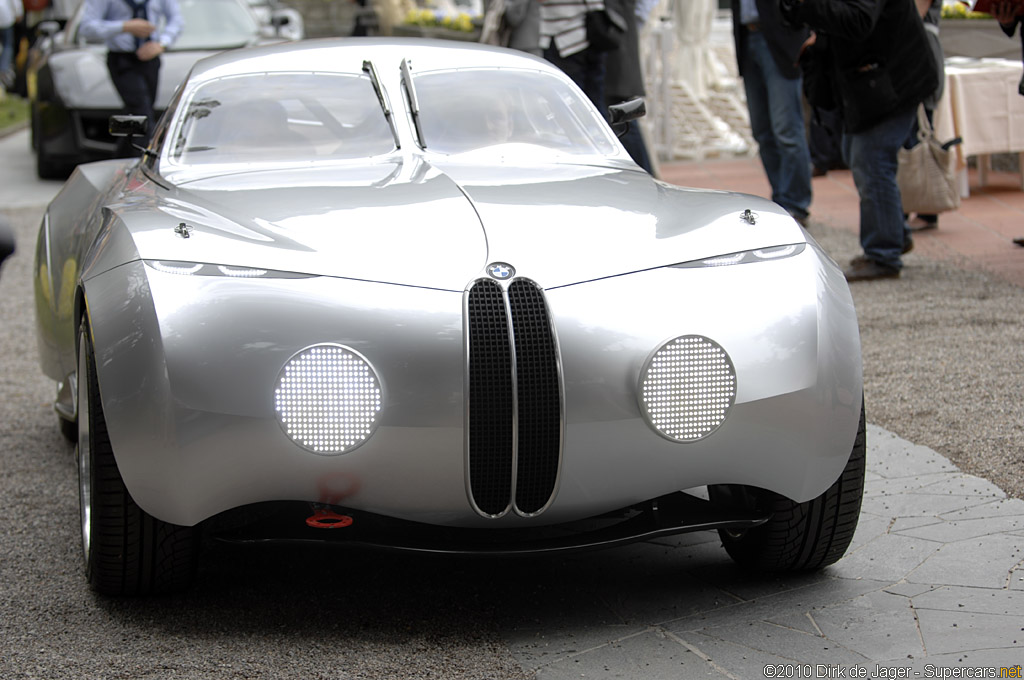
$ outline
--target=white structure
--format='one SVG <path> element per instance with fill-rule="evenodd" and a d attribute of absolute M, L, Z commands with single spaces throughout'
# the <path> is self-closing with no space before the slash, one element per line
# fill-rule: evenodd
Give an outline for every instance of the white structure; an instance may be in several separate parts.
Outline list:
<path fill-rule="evenodd" d="M 757 149 L 751 135 L 743 88 L 737 72 L 730 12 L 717 10 L 716 0 L 661 0 L 641 33 L 641 50 L 647 87 L 648 113 L 645 132 L 652 151 L 660 160 L 699 159 L 710 156 L 753 154 Z"/>

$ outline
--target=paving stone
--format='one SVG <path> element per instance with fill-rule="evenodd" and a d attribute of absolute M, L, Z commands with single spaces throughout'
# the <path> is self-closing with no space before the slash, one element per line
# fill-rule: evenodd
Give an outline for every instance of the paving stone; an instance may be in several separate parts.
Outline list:
<path fill-rule="evenodd" d="M 922 594 L 930 591 L 938 587 L 930 584 L 921 584 L 900 582 L 885 588 L 884 592 L 909 598 L 915 597 Z"/>
<path fill-rule="evenodd" d="M 952 650 L 958 650 L 964 652 L 997 648 L 1015 648 L 1019 650 L 1016 663 L 1020 663 L 1024 656 L 1024 633 L 1019 612 L 1013 615 L 979 614 L 926 609 L 918 611 L 918 619 L 926 650 L 932 650 L 943 653 Z"/>
<path fill-rule="evenodd" d="M 663 624 L 664 628 L 673 632 L 700 631 L 719 626 L 757 621 L 763 621 L 780 616 L 808 611 L 842 602 L 885 587 L 888 583 L 866 579 L 830 578 L 801 588 L 786 590 L 754 600 L 735 604 Z"/>
<path fill-rule="evenodd" d="M 704 628 L 699 631 L 702 635 L 725 642 L 746 646 L 753 650 L 790 660 L 802 664 L 837 663 L 848 664 L 861 663 L 871 659 L 847 648 L 840 643 L 826 637 L 772 624 L 765 621 L 745 621 Z"/>
<path fill-rule="evenodd" d="M 987 480 L 971 475 L 961 474 L 950 475 L 920 488 L 919 492 L 926 493 L 948 493 L 956 495 L 963 495 L 967 494 L 980 497 L 988 497 L 992 500 L 1006 500 L 1006 494 L 998 487 Z"/>
<path fill-rule="evenodd" d="M 730 561 L 721 565 L 705 566 L 690 572 L 708 584 L 732 596 L 735 602 L 747 602 L 775 596 L 784 592 L 800 590 L 814 584 L 828 582 L 832 577 L 823 571 L 804 573 L 783 574 L 763 573 L 742 569 Z"/>
<path fill-rule="evenodd" d="M 715 537 L 717 541 L 671 547 L 662 545 L 640 544 L 616 551 L 597 573 L 589 576 L 585 586 L 593 592 L 594 600 L 599 600 L 625 624 L 652 625 L 735 603 L 738 599 L 731 594 L 709 585 L 683 568 L 684 564 L 697 553 L 708 555 L 711 560 L 726 561 L 732 566 Z"/>
<path fill-rule="evenodd" d="M 895 518 L 889 528 L 889 533 L 897 534 L 909 529 L 931 525 L 942 524 L 942 520 L 933 516 L 925 516 L 923 517 L 903 517 Z"/>
<path fill-rule="evenodd" d="M 871 505 L 871 511 L 876 514 L 893 517 L 926 516 L 936 516 L 972 507 L 987 502 L 987 498 L 964 495 L 946 495 L 942 494 L 909 493 L 900 495 L 877 497 Z"/>
<path fill-rule="evenodd" d="M 549 612 L 531 610 L 528 614 L 511 614 L 502 624 L 505 639 L 513 656 L 526 668 L 536 668 L 580 653 L 588 649 L 595 648 L 620 638 L 646 630 L 647 625 L 623 624 L 601 603 L 586 597 L 574 596 L 565 606 Z"/>
<path fill-rule="evenodd" d="M 777 625 L 789 628 L 813 635 L 822 635 L 821 631 L 817 624 L 814 620 L 811 612 L 788 612 L 776 617 L 771 617 L 767 622 Z"/>
<path fill-rule="evenodd" d="M 1015 615 L 1019 617 L 1020 627 L 1024 627 L 1024 616 L 1019 616 L 1024 609 L 1024 592 L 1001 589 L 993 589 L 946 586 L 931 590 L 913 598 L 913 606 L 919 610 L 927 609 L 988 614 Z"/>
<path fill-rule="evenodd" d="M 867 428 L 868 448 L 868 464 L 874 472 L 886 478 L 908 477 L 956 470 L 955 466 L 947 459 L 929 448 L 912 444 L 881 428 L 869 424 Z"/>
<path fill-rule="evenodd" d="M 893 657 L 902 653 L 914 653 L 923 656 L 924 650 L 917 628 L 917 622 L 909 598 L 882 592 L 872 592 L 842 604 L 815 610 L 814 617 L 822 631 L 829 639 L 863 656 L 865 660 Z"/>
<path fill-rule="evenodd" d="M 774 666 L 791 667 L 796 661 L 791 658 L 778 656 L 754 649 L 746 645 L 722 640 L 699 633 L 690 633 L 679 636 L 709 658 L 715 666 L 724 670 L 734 677 L 742 680 L 766 677 L 765 667 L 770 665 Z"/>
<path fill-rule="evenodd" d="M 950 471 L 921 475 L 915 475 L 891 478 L 881 477 L 877 480 L 869 483 L 865 482 L 865 498 L 873 498 L 879 496 L 886 496 L 899 495 L 924 488 L 936 483 L 944 481 L 957 475 L 956 471 Z"/>
<path fill-rule="evenodd" d="M 1011 572 L 1008 584 L 1010 590 L 1017 591 L 1024 591 L 1024 567 L 1018 567 Z"/>
<path fill-rule="evenodd" d="M 842 577 L 852 579 L 863 578 L 892 583 L 902 580 L 942 547 L 941 543 L 889 533 L 878 537 L 874 540 L 850 553 L 837 563 L 835 568 Z"/>
<path fill-rule="evenodd" d="M 1024 555 L 1019 537 L 1005 535 L 994 535 L 981 537 L 944 545 L 919 567 L 906 577 L 908 581 L 918 583 L 973 586 L 987 588 L 1005 588 L 1011 571 L 1019 565 Z"/>
<path fill-rule="evenodd" d="M 677 680 L 681 678 L 727 678 L 727 676 L 682 644 L 659 631 L 651 631 L 616 641 L 571 658 L 561 659 L 556 662 L 536 669 L 536 680 L 578 680 L 588 678 L 635 680 L 639 678 L 646 680 Z"/>
<path fill-rule="evenodd" d="M 945 522 L 899 531 L 900 535 L 920 538 L 930 540 L 948 542 L 961 541 L 982 536 L 1004 533 L 1016 530 L 1024 530 L 1024 516 L 1007 516 L 1005 517 Z"/>
<path fill-rule="evenodd" d="M 850 546 L 847 553 L 852 552 L 860 547 L 869 543 L 879 537 L 888 533 L 890 524 L 892 522 L 891 518 L 883 517 L 862 511 L 861 515 L 859 518 L 857 528 Z"/>
<path fill-rule="evenodd" d="M 941 516 L 943 520 L 961 520 L 1009 516 L 1024 516 L 1024 500 L 1018 499 L 1004 499 L 973 506 L 950 513 L 946 513 Z"/>

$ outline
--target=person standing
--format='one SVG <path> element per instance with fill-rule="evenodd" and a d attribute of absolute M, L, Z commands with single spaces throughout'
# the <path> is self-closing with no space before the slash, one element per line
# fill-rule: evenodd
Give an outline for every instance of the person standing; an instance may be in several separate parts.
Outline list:
<path fill-rule="evenodd" d="M 614 105 L 646 94 L 639 50 L 639 40 L 638 33 L 640 20 L 637 0 L 623 0 L 621 7 L 627 27 L 618 48 L 608 51 L 606 58 L 606 77 L 605 88 L 607 105 Z M 651 175 L 655 173 L 638 121 L 634 121 L 628 124 L 626 132 L 619 139 L 633 160 Z"/>
<path fill-rule="evenodd" d="M 993 15 L 997 20 L 1001 29 L 1007 36 L 1012 38 L 1017 29 L 1018 24 L 1024 19 L 1024 15 L 1018 14 L 1018 5 L 1014 2 L 1007 0 L 995 4 L 993 8 Z M 1024 97 L 1024 75 L 1018 86 L 1018 93 Z M 1017 245 L 1024 246 L 1024 237 L 1013 238 L 1013 242 Z M 1024 46 L 1024 28 L 1021 32 L 1022 46 Z M 1024 59 L 1024 53 L 1021 58 Z"/>
<path fill-rule="evenodd" d="M 896 179 L 898 151 L 907 138 L 919 104 L 937 89 L 938 75 L 921 17 L 914 3 L 907 0 L 780 0 L 782 15 L 790 25 L 806 25 L 827 35 L 828 47 L 824 50 L 844 120 L 843 151 L 860 197 L 860 240 L 864 254 L 852 260 L 844 273 L 849 282 L 899 277 L 903 266 L 902 255 L 912 247 L 903 217 L 899 189 Z"/>
<path fill-rule="evenodd" d="M 565 72 L 583 91 L 603 115 L 607 115 L 605 96 L 605 52 L 597 45 L 592 45 L 588 35 L 587 22 L 587 12 L 604 11 L 620 32 L 626 29 L 625 19 L 616 8 L 607 6 L 606 0 L 541 0 L 540 15 L 540 43 L 544 58 Z"/>
<path fill-rule="evenodd" d="M 916 0 L 918 11 L 922 18 L 931 50 L 931 55 L 937 67 L 939 84 L 934 92 L 924 99 L 923 103 L 928 123 L 932 124 L 934 120 L 934 112 L 943 94 L 945 77 L 944 70 L 944 53 L 939 38 L 939 23 L 941 16 L 942 0 Z M 923 214 L 919 213 L 913 218 L 908 220 L 908 229 L 912 232 L 938 228 L 938 214 Z M 910 136 L 903 147 L 912 149 L 918 143 L 919 125 L 915 117 L 912 127 Z"/>
<path fill-rule="evenodd" d="M 803 114 L 801 74 L 798 62 L 801 53 L 811 34 L 806 27 L 794 28 L 783 23 L 776 0 L 731 0 L 734 35 L 739 73 L 743 79 L 753 136 L 759 146 L 759 154 L 772 189 L 772 200 L 787 210 L 797 221 L 806 226 L 812 197 L 811 178 L 811 163 Z"/>
<path fill-rule="evenodd" d="M 1010 0 L 1004 0 L 993 5 L 993 15 L 997 20 L 1001 29 L 1007 36 L 1012 38 L 1017 29 L 1018 24 L 1024 19 L 1024 15 L 1018 13 L 1019 7 L 1017 3 Z M 1017 89 L 1020 95 L 1024 95 L 1024 77 L 1023 75 Z M 1022 45 L 1024 45 L 1024 29 L 1020 34 L 1022 41 Z"/>
<path fill-rule="evenodd" d="M 160 67 L 160 55 L 178 38 L 184 22 L 177 0 L 85 0 L 85 6 L 79 30 L 81 36 L 88 39 L 105 41 L 108 49 L 107 66 L 113 83 L 124 104 L 126 113 L 146 116 L 150 123 L 148 129 L 152 130 L 156 122 L 155 109 Z M 118 150 L 121 156 L 139 155 L 125 137 Z M 158 32 L 157 24 L 163 24 Z"/>
<path fill-rule="evenodd" d="M 22 0 L 0 0 L 0 87 L 4 90 L 12 89 L 14 82 L 13 60 L 16 52 L 15 29 L 15 24 L 19 21 L 23 14 Z"/>
<path fill-rule="evenodd" d="M 543 56 L 540 46 L 540 0 L 505 0 L 505 17 L 510 30 L 508 47 L 529 53 L 538 56 Z"/>

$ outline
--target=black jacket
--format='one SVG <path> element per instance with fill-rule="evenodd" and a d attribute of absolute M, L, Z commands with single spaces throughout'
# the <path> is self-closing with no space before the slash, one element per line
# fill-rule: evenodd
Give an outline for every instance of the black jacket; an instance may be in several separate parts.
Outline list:
<path fill-rule="evenodd" d="M 809 35 L 807 27 L 795 28 L 783 23 L 778 7 L 778 0 L 755 0 L 759 15 L 760 31 L 764 34 L 774 59 L 781 73 L 790 80 L 800 76 L 798 61 L 801 47 Z M 747 29 L 740 26 L 740 0 L 731 0 L 737 60 L 741 77 L 746 53 L 746 45 Z"/>
<path fill-rule="evenodd" d="M 847 130 L 855 133 L 868 129 L 897 112 L 915 107 L 938 87 L 938 73 L 934 60 L 921 57 L 931 53 L 923 23 L 914 3 L 907 0 L 807 0 L 791 3 L 783 0 L 787 21 L 803 23 L 828 34 L 830 68 Z"/>

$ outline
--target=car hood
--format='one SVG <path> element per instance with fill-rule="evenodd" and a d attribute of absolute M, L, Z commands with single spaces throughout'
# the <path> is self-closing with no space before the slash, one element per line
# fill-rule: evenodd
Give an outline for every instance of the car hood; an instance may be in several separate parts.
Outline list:
<path fill-rule="evenodd" d="M 551 288 L 725 254 L 807 240 L 806 234 L 779 206 L 758 197 L 705 190 L 683 189 L 662 183 L 634 169 L 552 164 L 540 167 L 479 166 L 405 161 L 365 164 L 340 172 L 318 167 L 222 175 L 189 181 L 164 197 L 152 190 L 155 207 L 141 198 L 120 207 L 123 219 L 132 226 L 136 248 L 143 259 L 177 260 L 252 267 L 461 291 L 493 262 L 509 263 L 521 274 Z M 190 239 L 180 238 L 171 227 L 183 222 L 192 228 Z M 172 219 L 154 217 L 152 206 Z"/>
<path fill-rule="evenodd" d="M 73 109 L 97 109 L 102 110 L 121 109 L 122 102 L 111 81 L 106 63 L 107 49 L 101 45 L 91 45 L 84 47 L 60 51 L 49 55 L 48 61 L 55 87 L 64 105 Z M 166 108 L 179 84 L 183 82 L 194 64 L 202 58 L 215 54 L 221 50 L 195 50 L 175 51 L 171 50 L 161 55 L 161 67 L 156 104 L 158 111 Z"/>

